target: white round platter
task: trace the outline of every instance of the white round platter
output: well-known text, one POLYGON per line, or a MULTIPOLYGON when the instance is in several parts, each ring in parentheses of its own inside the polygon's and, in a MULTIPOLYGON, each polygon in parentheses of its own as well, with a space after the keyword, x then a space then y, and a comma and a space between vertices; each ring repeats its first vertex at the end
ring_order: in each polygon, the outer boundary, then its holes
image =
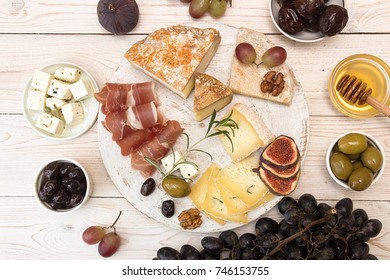
MULTIPOLYGON (((80 136, 90 129, 96 121, 99 110, 99 104, 91 93, 91 96, 81 101, 84 111, 84 119, 79 123, 67 125, 61 136, 57 136, 49 133, 36 127, 36 123, 42 112, 38 111, 30 110, 27 107, 27 97, 28 91, 31 89, 32 75, 24 88, 23 97, 23 106, 24 114, 33 129, 42 136, 51 140, 60 141, 73 139, 80 136)), ((81 72, 80 78, 92 84, 94 92, 98 92, 99 88, 97 83, 89 72, 80 66, 69 62, 57 62, 46 66, 38 70, 40 70, 47 73, 54 74, 55 70, 61 67, 71 67, 79 69, 81 72)))
MULTIPOLYGON (((101 124, 105 117, 100 111, 98 127, 99 144, 102 158, 106 168, 112 180, 120 192, 133 206, 146 215, 166 225, 177 229, 181 229, 177 216, 184 210, 194 207, 189 197, 181 198, 171 198, 159 185, 151 195, 145 197, 140 194, 140 188, 145 179, 136 171, 131 169, 131 158, 122 156, 118 145, 112 140, 111 135, 101 124), (170 218, 164 217, 161 212, 161 205, 163 200, 173 199, 175 203, 175 214, 170 218)), ((307 148, 309 133, 309 115, 307 105, 302 91, 299 84, 299 89, 295 94, 292 102, 289 106, 236 94, 230 104, 219 112, 216 119, 221 119, 232 107, 236 103, 240 102, 254 107, 273 133, 277 135, 285 134, 293 138, 299 147, 303 160, 307 148)), ((168 119, 178 120, 189 136, 192 143, 202 138, 206 132, 210 117, 200 122, 196 122, 193 117, 193 92, 186 101, 156 81, 156 91, 158 95, 161 110, 168 119)), ((227 25, 215 24, 208 25, 196 24, 199 28, 214 27, 221 33, 222 41, 214 57, 205 72, 227 84, 230 76, 230 68, 232 61, 238 29, 227 25)), ((153 80, 148 76, 132 67, 127 60, 123 59, 110 81, 114 83, 137 83, 153 80)), ((213 155, 213 160, 221 167, 227 166, 232 161, 222 146, 217 136, 203 142, 198 148, 206 150, 213 155)), ((236 228, 243 225, 229 222, 221 225, 210 219, 202 213, 203 225, 192 231, 197 232, 213 232, 236 228)), ((249 222, 253 221, 274 207, 282 197, 276 195, 271 201, 250 212, 248 216, 249 222)), ((211 163, 210 158, 202 153, 194 154, 191 159, 199 165, 200 173, 204 172, 211 163)), ((185 149, 186 140, 184 136, 180 136, 173 148, 177 151, 185 149)), ((153 176, 157 182, 161 182, 159 173, 155 172, 153 176)), ((266 42, 271 47, 271 42, 266 42)))

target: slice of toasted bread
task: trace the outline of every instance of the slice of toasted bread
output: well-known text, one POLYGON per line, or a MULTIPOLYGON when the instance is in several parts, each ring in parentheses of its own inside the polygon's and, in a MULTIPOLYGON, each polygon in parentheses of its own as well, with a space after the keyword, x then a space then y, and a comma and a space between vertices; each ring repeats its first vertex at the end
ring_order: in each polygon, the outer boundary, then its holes
POLYGON ((233 94, 231 90, 219 80, 211 76, 204 73, 198 73, 195 78, 194 108, 195 118, 198 122, 199 121, 211 115, 214 110, 218 111, 230 103, 233 97, 233 94))
POLYGON ((229 86, 234 93, 265 99, 284 104, 290 104, 293 98, 294 93, 299 89, 299 84, 291 68, 285 63, 279 66, 270 68, 260 63, 261 63, 261 58, 265 51, 274 46, 270 40, 262 33, 246 28, 240 28, 237 36, 236 45, 245 42, 250 43, 255 48, 257 57, 255 63, 248 65, 240 62, 234 54, 233 58, 229 86), (273 70, 279 72, 280 72, 284 75, 285 85, 283 90, 279 96, 272 96, 272 94, 261 92, 260 85, 263 80, 264 75, 268 72, 273 70), (259 66, 255 64, 260 64, 259 66))

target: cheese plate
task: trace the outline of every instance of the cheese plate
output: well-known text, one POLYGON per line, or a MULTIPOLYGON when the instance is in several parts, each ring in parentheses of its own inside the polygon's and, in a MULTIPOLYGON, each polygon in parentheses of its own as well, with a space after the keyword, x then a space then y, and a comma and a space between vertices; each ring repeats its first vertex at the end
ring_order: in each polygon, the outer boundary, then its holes
MULTIPOLYGON (((62 122, 64 125, 59 133, 54 133, 58 131, 50 131, 39 128, 38 124, 44 114, 49 115, 45 113, 45 107, 51 106, 53 105, 59 107, 73 100, 67 100, 53 97, 54 95, 46 94, 50 89, 50 87, 44 91, 45 86, 33 86, 35 73, 30 78, 26 84, 23 93, 23 109, 25 117, 35 131, 42 136, 51 140, 60 141, 73 139, 81 135, 90 129, 96 121, 99 109, 99 104, 93 97, 93 93, 99 91, 98 85, 90 73, 80 66, 69 62, 57 62, 43 67, 37 71, 43 75, 47 75, 49 79, 55 74, 57 70, 62 68, 69 69, 75 69, 77 72, 77 79, 73 80, 72 86, 78 86, 81 81, 90 86, 89 91, 89 96, 85 97, 70 105, 76 105, 83 113, 83 117, 78 117, 77 115, 78 120, 68 124, 65 124, 65 120, 62 122), (29 97, 30 91, 35 91, 41 93, 46 100, 42 105, 44 109, 36 110, 31 109, 29 97), (57 100, 49 104, 49 100, 57 100)), ((68 115, 76 108, 71 106, 65 106, 74 108, 67 108, 67 113, 63 112, 65 117, 76 118, 76 116, 68 115)), ((56 80, 54 80, 60 84, 64 82, 56 80)))
MULTIPOLYGON (((145 180, 138 171, 132 169, 130 157, 122 156, 120 148, 112 139, 111 133, 106 130, 102 123, 105 117, 103 113, 99 111, 98 120, 98 127, 99 147, 104 164, 113 182, 121 193, 133 206, 146 215, 168 226, 178 229, 182 229, 178 220, 178 216, 182 211, 195 207, 189 197, 179 198, 172 198, 161 188, 161 175, 156 171, 152 177, 157 181, 157 186, 154 192, 148 196, 141 195, 140 189, 145 180), (175 203, 175 214, 169 218, 164 217, 161 212, 162 201, 173 199, 175 203)), ((279 104, 271 101, 235 94, 231 103, 217 113, 217 119, 222 119, 236 103, 243 103, 253 108, 260 116, 274 135, 286 134, 295 140, 299 148, 303 160, 306 153, 309 135, 309 114, 304 95, 299 84, 290 105, 279 104)), ((210 116, 199 122, 195 121, 193 109, 194 99, 193 91, 186 100, 174 93, 162 84, 156 82, 156 90, 159 101, 159 107, 167 119, 176 120, 180 123, 192 143, 200 139, 205 135, 210 119, 210 116)), ((227 25, 213 24, 204 25, 199 23, 196 27, 204 28, 211 27, 216 28, 221 34, 221 43, 205 73, 212 75, 224 83, 228 84, 238 29, 227 25)), ((199 149, 205 150, 212 155, 213 159, 202 153, 192 154, 190 160, 197 163, 201 175, 213 162, 224 168, 233 162, 217 137, 207 139, 200 144, 199 149)), ((153 79, 131 65, 124 57, 109 82, 114 83, 138 83, 152 81, 153 79)), ((213 232, 236 228, 242 225, 241 223, 226 222, 222 225, 209 218, 202 212, 203 225, 191 231, 200 232, 213 232)), ((274 207, 282 197, 269 195, 267 201, 248 213, 248 222, 253 221, 274 207)), ((187 143, 185 138, 180 136, 173 148, 177 152, 185 149, 187 143)), ((263 42, 271 47, 273 43, 268 40, 263 42)), ((259 156, 260 150, 256 152, 259 156)), ((200 174, 195 181, 201 176, 200 174)))

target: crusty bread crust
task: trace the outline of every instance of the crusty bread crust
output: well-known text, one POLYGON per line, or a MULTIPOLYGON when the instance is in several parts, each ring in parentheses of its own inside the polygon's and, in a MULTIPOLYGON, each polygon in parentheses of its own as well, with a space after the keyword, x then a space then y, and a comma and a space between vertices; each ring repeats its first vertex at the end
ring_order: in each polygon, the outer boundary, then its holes
MULTIPOLYGON (((270 100, 287 105, 291 103, 294 94, 299 88, 299 84, 292 69, 285 63, 276 67, 269 68, 262 64, 258 66, 254 64, 247 65, 240 62, 234 54, 232 65, 229 86, 234 93, 270 100), (263 93, 260 88, 260 86, 264 76, 267 72, 272 70, 283 73, 285 82, 285 87, 281 94, 275 97, 268 93, 263 93)), ((261 58, 266 50, 274 46, 270 40, 262 33, 246 28, 240 28, 237 36, 236 45, 243 42, 250 43, 255 48, 257 57, 255 63, 257 64, 261 63, 261 58)))

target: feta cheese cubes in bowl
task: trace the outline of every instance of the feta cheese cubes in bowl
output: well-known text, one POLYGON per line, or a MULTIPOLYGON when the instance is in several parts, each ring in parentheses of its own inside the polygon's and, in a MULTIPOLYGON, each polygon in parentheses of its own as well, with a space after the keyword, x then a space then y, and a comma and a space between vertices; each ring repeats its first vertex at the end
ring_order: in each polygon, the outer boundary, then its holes
POLYGON ((34 130, 44 137, 57 140, 61 140, 72 139, 81 135, 89 129, 93 125, 96 120, 99 108, 99 105, 93 97, 93 93, 100 91, 97 84, 93 78, 86 70, 79 66, 71 63, 55 63, 35 71, 26 85, 24 92, 24 114, 34 130))

